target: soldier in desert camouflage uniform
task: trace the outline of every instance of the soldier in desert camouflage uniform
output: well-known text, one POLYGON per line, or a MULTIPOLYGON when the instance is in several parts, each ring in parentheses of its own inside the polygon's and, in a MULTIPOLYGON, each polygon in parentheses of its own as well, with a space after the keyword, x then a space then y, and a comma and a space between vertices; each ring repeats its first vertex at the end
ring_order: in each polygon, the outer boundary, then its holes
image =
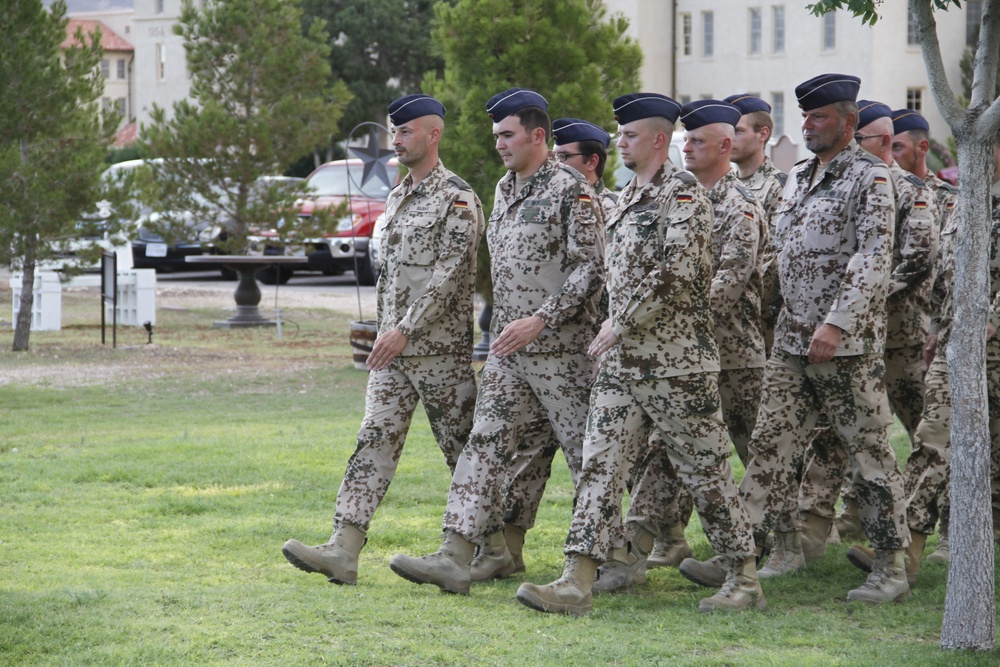
MULTIPOLYGON (((885 381, 890 405, 912 441, 923 407, 925 365, 923 355, 929 321, 933 263, 938 237, 937 202, 934 195, 919 178, 895 165, 892 158, 893 127, 890 108, 884 104, 867 100, 859 102, 859 127, 855 139, 862 148, 885 162, 890 169, 895 197, 896 211, 889 290, 886 303, 888 316, 885 356, 885 381)), ((798 505, 805 521, 806 531, 803 535, 803 547, 823 553, 834 515, 834 507, 841 488, 850 478, 849 461, 842 445, 830 429, 824 429, 814 442, 804 469, 798 505)), ((859 527, 858 504, 852 488, 844 495, 845 517, 853 510, 859 527)))
MULTIPOLYGON (((766 241, 759 250, 762 276, 760 295, 761 327, 765 348, 769 352, 773 335, 773 323, 781 304, 775 281, 775 258, 778 250, 770 242, 773 238, 773 218, 781 199, 781 194, 787 178, 766 155, 765 149, 774 127, 770 105, 762 99, 745 93, 729 96, 724 100, 740 110, 741 116, 736 126, 730 159, 734 165, 733 170, 740 181, 753 195, 762 207, 767 227, 766 241)), ((685 538, 684 528, 688 525, 692 511, 691 498, 679 483, 671 470, 664 464, 665 471, 659 475, 665 486, 659 493, 666 501, 663 516, 667 522, 661 529, 646 564, 648 569, 659 567, 677 567, 683 559, 692 556, 692 551, 685 538)), ((745 451, 745 441, 736 445, 745 451)), ((753 409, 755 422, 757 405, 753 409)))
POLYGON ((505 542, 499 494, 514 447, 522 441, 527 428, 541 418, 548 420, 572 469, 581 467, 583 434, 594 364, 585 352, 598 327, 597 305, 604 278, 601 216, 593 188, 578 171, 564 166, 548 153, 549 122, 544 97, 533 91, 512 88, 491 98, 488 103, 497 149, 509 171, 498 183, 487 234, 494 288, 493 341, 482 374, 472 433, 455 469, 443 522, 445 537, 440 550, 424 557, 393 556, 389 565, 399 576, 418 583, 433 583, 448 592, 468 594, 475 545, 488 546, 496 556, 492 565, 498 570, 511 569, 513 561, 505 542))
MULTIPOLYGON (((875 602, 903 599, 909 595, 903 560, 909 536, 904 520, 902 481, 887 435, 891 417, 883 381, 883 357, 886 323, 885 303, 892 252, 892 227, 895 214, 890 174, 886 166, 852 142, 858 116, 855 100, 861 80, 849 75, 827 74, 800 84, 795 91, 803 112, 803 137, 814 157, 797 165, 788 179, 776 225, 779 247, 778 274, 784 302, 775 333, 774 349, 765 369, 764 392, 755 430, 749 446, 750 464, 739 488, 756 531, 765 532, 773 526, 781 509, 799 493, 795 470, 821 413, 826 415, 850 453, 865 530, 877 551, 875 567, 863 586, 848 593, 848 600, 875 602)), ((718 580, 717 563, 684 560, 680 572, 700 584, 718 580)))
MULTIPOLYGON (((711 206, 704 191, 690 174, 677 170, 668 160, 668 147, 680 106, 669 98, 648 92, 618 97, 613 104, 620 131, 618 146, 626 165, 637 174, 622 193, 609 227, 607 259, 610 314, 588 350, 603 357, 591 399, 582 478, 578 486, 573 520, 564 549, 567 556, 563 577, 548 585, 521 584, 516 598, 535 610, 580 615, 590 611, 597 566, 609 552, 614 515, 619 511, 628 475, 649 445, 651 432, 657 428, 678 474, 693 494, 707 534, 715 549, 733 559, 729 579, 718 594, 701 601, 700 610, 760 608, 766 604, 756 578, 753 541, 728 463, 729 445, 721 415, 717 373, 719 368, 709 300, 711 280, 711 206)), ((648 553, 657 525, 630 516, 630 540, 648 553)))
MULTIPOLYGON (((559 449, 559 441, 545 417, 528 426, 522 441, 515 450, 502 490, 505 545, 510 553, 513 563, 511 567, 497 567, 503 555, 487 544, 479 548, 472 563, 471 578, 472 582, 501 577, 525 570, 522 551, 526 532, 533 527, 539 506, 550 474, 553 457, 559 449)), ((602 213, 601 230, 615 206, 618 196, 605 186, 603 179, 610 136, 603 128, 584 120, 573 118, 560 118, 551 122, 554 141, 553 155, 564 164, 579 171, 595 189, 602 213)), ((601 322, 606 318, 606 292, 602 290, 599 308, 601 322)), ((579 480, 580 469, 571 466, 570 471, 574 487, 579 480)))
POLYGON ((327 544, 309 548, 293 538, 282 547, 286 559, 301 570, 324 574, 331 583, 356 584, 358 559, 369 524, 393 477, 416 405, 422 401, 433 432, 452 472, 471 429, 477 387, 471 361, 473 303, 477 248, 485 225, 480 201, 470 186, 439 163, 438 150, 445 110, 439 101, 420 93, 395 100, 387 109, 393 127, 393 145, 399 160, 410 172, 390 194, 385 208, 386 226, 382 247, 383 264, 377 287, 378 336, 367 362, 370 372, 366 394, 366 413, 337 497, 334 533, 327 544))

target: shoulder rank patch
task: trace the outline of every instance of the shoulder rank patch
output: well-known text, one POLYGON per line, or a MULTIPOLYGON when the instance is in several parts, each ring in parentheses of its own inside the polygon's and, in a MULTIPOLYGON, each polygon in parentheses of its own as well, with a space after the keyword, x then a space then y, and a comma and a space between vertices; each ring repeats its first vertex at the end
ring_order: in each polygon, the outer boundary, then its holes
POLYGON ((776 178, 783 187, 787 183, 787 174, 779 171, 774 174, 776 178))
POLYGON ((462 190, 472 190, 471 186, 464 180, 460 177, 456 175, 452 175, 452 176, 448 178, 448 182, 449 182, 457 187, 462 190))
POLYGON ((697 180, 694 175, 687 171, 681 170, 675 171, 674 177, 686 184, 693 184, 697 182, 697 180))

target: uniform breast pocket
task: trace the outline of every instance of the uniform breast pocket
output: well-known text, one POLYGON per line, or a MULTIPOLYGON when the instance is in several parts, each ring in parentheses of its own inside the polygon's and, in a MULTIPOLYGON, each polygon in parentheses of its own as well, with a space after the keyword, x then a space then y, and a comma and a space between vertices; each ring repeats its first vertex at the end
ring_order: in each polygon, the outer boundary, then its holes
POLYGON ((399 226, 400 234, 400 263, 407 265, 425 266, 434 264, 438 251, 434 226, 435 219, 431 217, 414 217, 399 226))
POLYGON ((518 241, 518 246, 514 251, 516 256, 522 257, 528 261, 544 262, 553 258, 558 252, 558 239, 555 233, 553 215, 550 211, 543 207, 536 207, 526 206, 518 214, 518 227, 520 234, 518 241))
POLYGON ((845 200, 836 198, 816 198, 809 207, 807 219, 803 229, 803 242, 805 251, 821 255, 829 255, 839 253, 843 247, 845 240, 844 235, 846 224, 847 205, 845 200))

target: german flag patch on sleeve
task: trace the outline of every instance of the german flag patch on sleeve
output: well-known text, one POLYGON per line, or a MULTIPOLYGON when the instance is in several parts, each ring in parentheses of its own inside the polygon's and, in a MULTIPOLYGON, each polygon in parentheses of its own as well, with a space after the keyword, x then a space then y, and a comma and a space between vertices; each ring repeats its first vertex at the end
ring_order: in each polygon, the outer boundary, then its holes
POLYGON ((462 200, 456 200, 453 206, 457 209, 468 209, 469 206, 467 201, 462 200))

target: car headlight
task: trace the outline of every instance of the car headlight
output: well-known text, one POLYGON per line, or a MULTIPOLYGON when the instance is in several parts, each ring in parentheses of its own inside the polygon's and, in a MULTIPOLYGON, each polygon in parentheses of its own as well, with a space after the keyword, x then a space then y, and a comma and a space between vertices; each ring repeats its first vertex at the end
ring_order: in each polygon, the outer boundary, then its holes
POLYGON ((338 232, 351 231, 360 218, 357 214, 350 216, 345 216, 339 219, 338 218, 336 230, 338 232))

